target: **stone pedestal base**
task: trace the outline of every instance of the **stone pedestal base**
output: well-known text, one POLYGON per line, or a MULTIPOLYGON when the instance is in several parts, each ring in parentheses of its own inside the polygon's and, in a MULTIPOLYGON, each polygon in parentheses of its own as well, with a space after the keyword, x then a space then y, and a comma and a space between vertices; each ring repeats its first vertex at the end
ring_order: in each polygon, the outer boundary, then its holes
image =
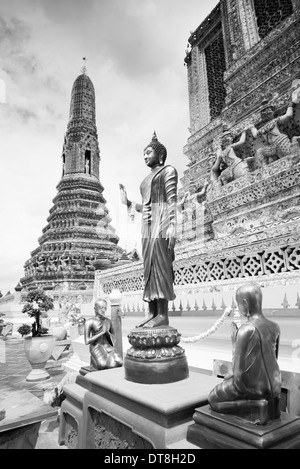
POLYGON ((87 366, 89 365, 85 366, 84 366, 80 368, 79 372, 81 376, 85 376, 88 373, 96 371, 100 371, 98 370, 97 370, 91 366, 87 366))
POLYGON ((209 404, 196 409, 193 417, 195 424, 188 426, 187 436, 187 440, 192 443, 203 449, 300 449, 300 418, 286 413, 281 412, 280 418, 265 425, 255 425, 235 416, 222 414, 212 411, 209 404))
POLYGON ((26 381, 30 382, 34 382, 46 380, 50 378, 50 374, 45 370, 47 369, 39 368, 33 368, 26 378, 26 381))
POLYGON ((141 448, 174 448, 177 442, 182 442, 186 437, 187 428, 193 421, 193 414, 196 407, 207 404, 208 395, 212 388, 222 380, 218 378, 190 371, 190 376, 185 380, 174 383, 146 385, 125 380, 124 375, 124 367, 87 373, 84 377, 80 376, 80 385, 84 379, 86 382, 83 403, 83 418, 82 433, 83 437, 80 444, 82 449, 91 449, 96 447, 101 449, 120 448, 136 449, 141 448))
POLYGON ((126 380, 138 383, 151 384, 162 384, 176 382, 188 378, 189 374, 188 365, 184 350, 178 345, 180 341, 180 335, 175 328, 168 326, 163 326, 155 328, 136 328, 128 335, 128 339, 132 347, 128 350, 124 360, 125 376, 126 380))
POLYGON ((42 421, 51 417, 57 416, 57 410, 55 410, 28 391, 23 389, 18 391, 10 390, 9 391, 1 390, 0 407, 5 409, 5 418, 0 421, 0 449, 34 449, 36 445, 40 426, 42 421))
POLYGON ((188 378, 189 374, 188 365, 186 356, 176 357, 167 359, 151 361, 142 361, 129 357, 125 357, 124 365, 125 369, 125 379, 134 382, 148 384, 162 384, 176 382, 188 378))

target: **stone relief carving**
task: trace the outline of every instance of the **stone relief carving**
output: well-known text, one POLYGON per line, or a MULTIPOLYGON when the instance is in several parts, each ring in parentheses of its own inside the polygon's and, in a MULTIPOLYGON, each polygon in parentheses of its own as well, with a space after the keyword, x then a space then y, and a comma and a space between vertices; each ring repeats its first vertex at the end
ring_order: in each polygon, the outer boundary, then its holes
MULTIPOLYGON (((93 410, 95 426, 94 432, 95 434, 95 449, 107 449, 111 450, 126 449, 144 449, 149 450, 154 448, 147 440, 133 432, 132 428, 129 427, 110 416, 103 413, 99 413, 93 410)), ((67 435, 67 439, 66 444, 69 449, 78 449, 78 436, 77 429, 75 426, 70 429, 67 435)))
POLYGON ((274 107, 266 100, 265 100, 261 109, 261 122, 269 121, 258 130, 254 125, 251 129, 252 135, 255 140, 259 135, 262 140, 262 144, 258 149, 256 156, 257 167, 261 167, 262 165, 271 163, 290 154, 292 149, 293 145, 298 143, 299 136, 293 136, 291 140, 285 132, 285 130, 297 126, 293 126, 294 118, 294 108, 297 107, 297 103, 293 102, 290 104, 285 114, 274 119, 274 107))
POLYGON ((244 146, 246 142, 246 131, 244 131, 237 142, 233 142, 233 134, 224 124, 220 145, 217 152, 217 158, 211 169, 211 189, 213 190, 215 186, 219 187, 227 184, 249 173, 249 168, 246 162, 237 155, 237 150, 244 146))

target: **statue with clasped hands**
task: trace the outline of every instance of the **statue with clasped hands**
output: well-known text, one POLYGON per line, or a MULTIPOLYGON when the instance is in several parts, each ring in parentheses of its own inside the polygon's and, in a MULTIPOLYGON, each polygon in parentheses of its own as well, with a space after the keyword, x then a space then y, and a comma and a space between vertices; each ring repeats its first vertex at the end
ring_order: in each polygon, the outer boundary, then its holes
POLYGON ((281 389, 281 373, 277 362, 280 332, 279 326, 265 317, 262 312, 262 291, 258 285, 252 283, 241 286, 236 293, 236 299, 239 311, 248 320, 238 328, 234 340, 234 350, 232 368, 232 375, 225 376, 224 381, 216 386, 209 394, 208 402, 213 410, 217 412, 236 415, 257 424, 265 424, 272 420, 280 417, 280 409, 279 404, 281 389))

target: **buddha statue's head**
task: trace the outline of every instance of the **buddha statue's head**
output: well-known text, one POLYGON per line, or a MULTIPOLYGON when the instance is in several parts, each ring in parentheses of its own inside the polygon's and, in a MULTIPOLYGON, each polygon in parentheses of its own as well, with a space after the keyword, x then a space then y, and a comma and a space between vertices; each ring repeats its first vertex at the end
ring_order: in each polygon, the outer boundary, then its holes
POLYGON ((156 132, 154 131, 151 142, 145 147, 144 152, 144 158, 147 165, 147 166, 152 167, 158 165, 159 165, 163 166, 165 162, 167 156, 167 152, 166 148, 163 144, 158 141, 156 134, 156 132))

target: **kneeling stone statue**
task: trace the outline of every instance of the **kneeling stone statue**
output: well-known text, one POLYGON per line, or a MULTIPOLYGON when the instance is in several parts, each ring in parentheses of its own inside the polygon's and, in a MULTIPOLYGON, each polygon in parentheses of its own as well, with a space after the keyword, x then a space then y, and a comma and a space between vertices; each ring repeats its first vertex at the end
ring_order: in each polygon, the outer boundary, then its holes
POLYGON ((280 332, 279 326, 265 317, 262 312, 262 292, 259 286, 255 284, 246 284, 238 289, 236 293, 236 300, 240 313, 248 320, 237 329, 236 335, 233 339, 233 352, 232 375, 225 377, 223 382, 219 384, 210 392, 208 401, 212 409, 217 412, 236 415, 257 424, 263 425, 274 419, 280 418, 280 408, 279 404, 281 389, 281 373, 277 362, 280 332))
POLYGON ((95 302, 94 311, 95 309, 95 317, 90 319, 86 320, 84 327, 84 336, 85 344, 90 346, 90 359, 91 367, 95 370, 100 370, 122 366, 124 360, 117 352, 115 348, 115 333, 111 319, 106 316, 107 303, 105 299, 100 299, 95 302))

